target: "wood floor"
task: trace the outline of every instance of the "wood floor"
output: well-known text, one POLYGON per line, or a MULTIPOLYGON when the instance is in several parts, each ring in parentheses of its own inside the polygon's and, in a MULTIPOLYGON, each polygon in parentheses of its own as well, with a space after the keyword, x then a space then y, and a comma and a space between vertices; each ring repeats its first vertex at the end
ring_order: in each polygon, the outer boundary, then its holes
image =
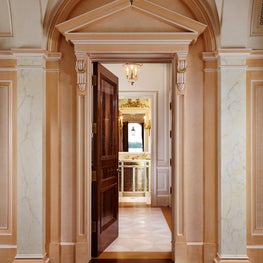
MULTIPOLYGON (((98 263, 102 262, 109 263, 145 263, 149 262, 154 263, 169 263, 173 262, 171 259, 171 252, 143 252, 145 253, 137 252, 115 252, 117 253, 112 252, 106 253, 108 252, 103 252, 100 257, 91 260, 90 263, 98 263)), ((171 230, 172 225, 171 212, 171 208, 167 207, 162 207, 162 211, 169 227, 170 227, 171 230)), ((122 207, 149 207, 144 204, 136 203, 120 203, 119 206, 122 207)))

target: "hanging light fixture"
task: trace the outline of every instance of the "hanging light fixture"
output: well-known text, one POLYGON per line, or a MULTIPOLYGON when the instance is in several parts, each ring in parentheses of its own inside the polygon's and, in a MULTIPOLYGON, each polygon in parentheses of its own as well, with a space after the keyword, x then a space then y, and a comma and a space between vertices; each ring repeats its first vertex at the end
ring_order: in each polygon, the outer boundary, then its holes
POLYGON ((125 66, 124 67, 126 72, 126 76, 127 80, 132 84, 130 85, 134 85, 135 82, 138 78, 138 72, 139 68, 143 65, 142 64, 136 63, 131 63, 133 64, 127 63, 123 65, 125 66))
POLYGON ((134 137, 136 132, 134 126, 132 126, 131 133, 132 137, 133 135, 134 137))

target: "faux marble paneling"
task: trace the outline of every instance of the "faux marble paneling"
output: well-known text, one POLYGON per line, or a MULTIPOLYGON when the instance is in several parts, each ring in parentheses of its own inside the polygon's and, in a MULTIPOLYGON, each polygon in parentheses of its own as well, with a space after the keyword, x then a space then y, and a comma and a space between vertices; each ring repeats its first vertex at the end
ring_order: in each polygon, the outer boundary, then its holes
POLYGON ((18 143, 18 198, 17 202, 18 206, 17 238, 18 252, 18 259, 22 255, 33 255, 36 257, 41 257, 43 253, 44 224, 43 219, 44 214, 43 203, 44 188, 43 184, 44 176, 44 160, 43 155, 45 151, 43 142, 44 138, 43 119, 44 108, 43 73, 41 66, 41 59, 38 57, 32 59, 23 57, 19 62, 17 90, 18 94, 17 117, 18 121, 17 125, 18 143))
POLYGON ((221 257, 235 257, 246 256, 246 84, 245 55, 243 54, 233 56, 221 55, 221 68, 220 72, 221 78, 221 85, 219 93, 219 104, 220 108, 219 117, 219 145, 220 149, 219 166, 219 211, 220 219, 219 252, 221 257))

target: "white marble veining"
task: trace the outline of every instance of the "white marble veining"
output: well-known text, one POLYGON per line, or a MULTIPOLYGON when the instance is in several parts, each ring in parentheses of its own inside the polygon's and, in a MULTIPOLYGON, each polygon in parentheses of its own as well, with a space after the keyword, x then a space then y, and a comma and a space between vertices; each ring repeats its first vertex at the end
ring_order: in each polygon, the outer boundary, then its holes
MULTIPOLYGON (((18 78, 17 89, 18 95, 17 108, 18 160, 18 192, 17 196, 18 200, 17 221, 18 226, 17 231, 17 258, 26 255, 43 255, 44 234, 43 193, 44 165, 43 161, 44 147, 43 140, 44 136, 43 121, 44 92, 43 89, 43 71, 40 65, 36 68, 36 60, 23 58, 18 63, 24 67, 18 68, 18 78)), ((40 58, 36 59, 39 63, 40 58)))
POLYGON ((219 139, 220 152, 219 161, 219 206, 220 223, 219 252, 221 257, 246 257, 246 81, 245 54, 236 55, 232 57, 228 54, 227 56, 221 55, 221 68, 220 72, 221 78, 221 85, 219 93, 219 130, 220 128, 219 139))
POLYGON ((106 250, 106 252, 167 252, 171 251, 171 232, 162 213, 161 208, 140 208, 120 208, 119 215, 119 236, 106 250))

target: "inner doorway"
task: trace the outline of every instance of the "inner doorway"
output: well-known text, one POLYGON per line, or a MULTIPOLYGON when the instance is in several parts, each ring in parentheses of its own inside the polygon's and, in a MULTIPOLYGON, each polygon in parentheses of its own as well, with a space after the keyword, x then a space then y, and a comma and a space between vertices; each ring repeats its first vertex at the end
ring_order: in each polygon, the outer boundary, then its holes
MULTIPOLYGON (((149 202, 141 202, 135 199, 140 199, 135 195, 130 198, 131 201, 127 204, 120 203, 120 208, 128 207, 131 208, 137 208, 162 207, 164 208, 171 207, 170 189, 171 185, 171 172, 170 163, 171 143, 170 132, 171 120, 170 99, 172 87, 171 78, 171 63, 145 63, 139 73, 139 77, 138 82, 131 86, 126 79, 122 64, 118 63, 101 63, 116 75, 118 76, 120 85, 119 98, 132 100, 132 102, 140 101, 140 103, 144 102, 143 99, 149 99, 152 112, 148 123, 151 127, 148 131, 148 144, 147 153, 150 157, 151 166, 150 171, 150 192, 149 190, 150 197, 149 202), (159 148, 159 152, 157 152, 157 148, 159 148)), ((168 250, 171 251, 171 244, 168 250)), ((134 156, 131 158, 139 158, 134 156)), ((139 154, 136 152, 135 156, 139 154)))

